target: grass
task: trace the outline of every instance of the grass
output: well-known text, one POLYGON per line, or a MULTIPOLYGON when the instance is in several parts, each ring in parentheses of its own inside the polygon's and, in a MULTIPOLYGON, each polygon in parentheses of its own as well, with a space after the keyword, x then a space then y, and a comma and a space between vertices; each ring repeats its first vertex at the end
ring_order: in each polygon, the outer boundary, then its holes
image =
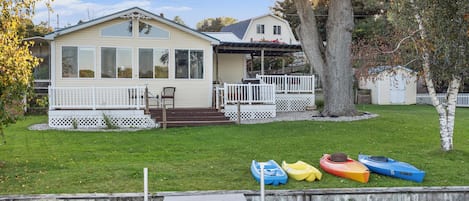
POLYGON ((285 122, 251 125, 220 126, 189 128, 158 129, 133 132, 90 132, 68 131, 31 131, 27 129, 29 125, 46 122, 46 116, 31 116, 6 129, 7 145, 0 145, 0 160, 5 162, 0 169, 0 194, 77 193, 93 193, 141 192, 143 188, 143 167, 149 167, 149 192, 162 191, 210 190, 258 190, 258 185, 250 175, 249 168, 251 160, 265 161, 269 159, 291 162, 302 160, 319 168, 319 158, 325 153, 344 152, 356 159, 358 152, 376 155, 384 155, 411 163, 427 172, 424 182, 418 183, 372 174, 369 183, 363 184, 324 173, 322 181, 310 183, 290 180, 288 184, 277 187, 267 186, 266 189, 301 189, 363 187, 421 186, 463 186, 469 184, 469 178, 466 174, 469 167, 469 109, 463 108, 457 110, 454 144, 455 150, 448 153, 440 152, 437 114, 431 106, 382 106, 360 105, 357 109, 380 114, 378 118, 354 122, 315 122, 309 121, 285 122))

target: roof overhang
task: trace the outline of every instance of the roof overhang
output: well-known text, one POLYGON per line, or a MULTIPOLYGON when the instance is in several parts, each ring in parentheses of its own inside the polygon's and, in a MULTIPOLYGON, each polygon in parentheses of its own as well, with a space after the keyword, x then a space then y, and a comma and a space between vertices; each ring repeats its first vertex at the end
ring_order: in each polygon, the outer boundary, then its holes
POLYGON ((262 51, 264 51, 264 56, 280 56, 286 53, 302 52, 301 45, 287 44, 279 43, 259 42, 255 43, 249 42, 221 42, 219 45, 215 46, 217 53, 236 54, 250 54, 256 56, 260 56, 262 51))
POLYGON ((63 35, 86 28, 108 21, 115 19, 121 18, 125 18, 152 19, 159 22, 175 28, 187 33, 197 36, 208 41, 213 45, 219 45, 220 41, 212 37, 183 25, 177 23, 155 14, 137 7, 135 7, 105 16, 89 21, 55 31, 44 36, 45 39, 49 40, 53 40, 57 37, 63 35))

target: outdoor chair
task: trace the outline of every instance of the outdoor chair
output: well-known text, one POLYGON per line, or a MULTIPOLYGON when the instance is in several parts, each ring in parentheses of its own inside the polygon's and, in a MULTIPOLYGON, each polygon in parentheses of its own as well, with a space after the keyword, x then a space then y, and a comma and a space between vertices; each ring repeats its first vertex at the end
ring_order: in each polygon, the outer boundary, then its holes
POLYGON ((162 106, 165 107, 166 105, 166 100, 168 100, 172 101, 172 107, 174 110, 175 104, 174 105, 175 92, 176 88, 174 87, 164 87, 161 93, 161 98, 162 106))

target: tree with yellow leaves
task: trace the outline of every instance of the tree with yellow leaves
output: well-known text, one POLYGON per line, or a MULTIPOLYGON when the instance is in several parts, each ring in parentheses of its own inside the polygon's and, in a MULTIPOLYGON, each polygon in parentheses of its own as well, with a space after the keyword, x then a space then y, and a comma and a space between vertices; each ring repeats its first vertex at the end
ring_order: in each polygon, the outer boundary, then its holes
POLYGON ((24 41, 24 37, 19 30, 23 29, 24 24, 21 19, 31 19, 32 17, 35 5, 39 0, 0 0, 0 7, 1 11, 0 16, 0 134, 3 138, 3 143, 5 143, 3 128, 9 124, 14 123, 24 106, 22 101, 31 82, 33 68, 39 64, 39 59, 33 56, 28 48, 33 44, 32 42, 24 41))

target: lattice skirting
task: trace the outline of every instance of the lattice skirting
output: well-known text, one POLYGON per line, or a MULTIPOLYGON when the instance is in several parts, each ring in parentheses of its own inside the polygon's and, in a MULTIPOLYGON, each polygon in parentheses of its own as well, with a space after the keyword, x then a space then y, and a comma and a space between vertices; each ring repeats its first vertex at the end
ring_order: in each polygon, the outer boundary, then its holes
POLYGON ((279 112, 300 111, 306 111, 306 108, 315 105, 315 95, 313 94, 276 94, 276 110, 279 112))
MULTIPOLYGON (((241 112, 240 116, 241 120, 257 119, 261 119, 270 118, 276 117, 275 105, 241 105, 241 109, 240 107, 241 112)), ((224 109, 225 116, 230 118, 230 120, 237 120, 237 105, 225 105, 225 111, 224 109)))
POLYGON ((49 127, 56 128, 75 128, 75 124, 77 128, 107 128, 106 121, 104 117, 105 115, 111 124, 119 128, 154 128, 158 126, 150 116, 144 114, 143 110, 72 110, 50 110, 49 113, 49 127))

